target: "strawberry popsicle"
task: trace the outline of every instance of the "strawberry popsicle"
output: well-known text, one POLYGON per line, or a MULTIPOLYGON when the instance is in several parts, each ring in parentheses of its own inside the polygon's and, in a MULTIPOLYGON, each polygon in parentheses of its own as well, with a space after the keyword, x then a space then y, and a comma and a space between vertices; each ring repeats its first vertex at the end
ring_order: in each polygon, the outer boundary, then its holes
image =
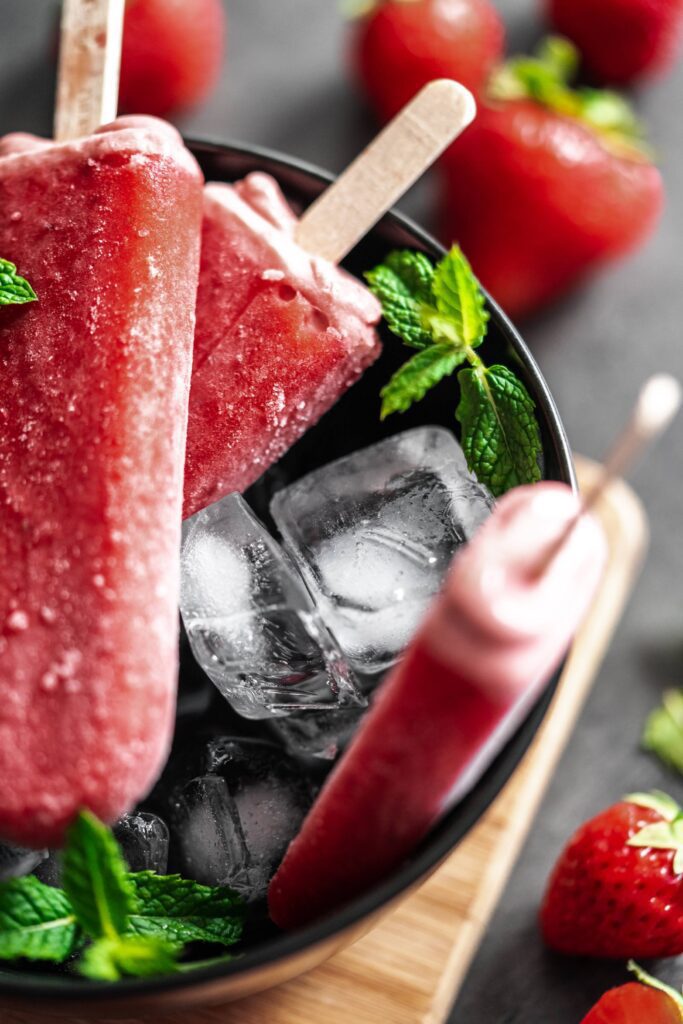
POLYGON ((298 927, 326 914, 367 890, 393 870, 413 851, 437 819, 455 804, 475 783, 524 718, 561 659, 594 594, 606 557, 605 538, 595 519, 584 514, 541 572, 542 557, 553 550, 578 508, 578 500, 565 485, 545 483, 510 491, 467 547, 456 556, 445 584, 401 663, 382 685, 375 703, 350 746, 324 786, 269 888, 271 918, 283 928, 298 927))
POLYGON ((107 822, 116 819, 148 791, 164 761, 172 731, 176 680, 181 495, 201 223, 202 177, 175 130, 155 120, 124 119, 76 142, 54 144, 18 135, 0 141, 0 255, 16 264, 38 293, 38 303, 0 309, 0 768, 0 836, 23 845, 55 846, 78 809, 86 806, 107 822))
POLYGON ((309 255, 293 240, 297 220, 273 178, 256 172, 235 185, 209 184, 205 191, 202 248, 186 462, 184 513, 185 518, 230 492, 245 490, 332 406, 381 351, 374 327, 382 314, 378 302, 361 283, 326 260, 309 255))

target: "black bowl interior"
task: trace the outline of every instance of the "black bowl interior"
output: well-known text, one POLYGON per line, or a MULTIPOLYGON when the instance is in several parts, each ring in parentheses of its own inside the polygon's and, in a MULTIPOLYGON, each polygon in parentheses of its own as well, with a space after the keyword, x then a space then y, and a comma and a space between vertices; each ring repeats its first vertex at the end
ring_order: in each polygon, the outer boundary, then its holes
MULTIPOLYGON (((0 996, 44 1000, 54 1005, 63 1000, 115 1002, 258 968, 299 952, 359 922, 431 871, 473 826, 510 777, 541 723, 558 679, 553 681, 513 738, 471 792, 436 827, 410 859, 379 886, 323 921, 292 934, 283 934, 263 920, 253 928, 243 956, 231 962, 159 979, 122 981, 114 984, 96 984, 71 975, 6 968, 0 969, 0 996)), ((455 381, 445 381, 410 412, 379 422, 379 388, 409 354, 397 339, 387 334, 382 357, 329 413, 288 454, 253 487, 247 496, 259 515, 268 522, 268 503, 274 491, 319 465, 411 426, 434 423, 457 429, 454 413, 458 398, 455 381)), ((537 366, 518 333, 498 307, 490 301, 491 321, 483 352, 487 361, 512 365, 525 382, 536 403, 543 441, 543 476, 575 486, 570 449, 551 396, 537 366)), ((295 206, 306 207, 332 179, 320 170, 269 151, 246 146, 191 142, 190 146, 209 180, 232 181, 255 169, 274 174, 295 206)), ((344 263, 348 270, 357 275, 376 264, 393 247, 419 248, 437 260, 444 251, 435 241, 404 216, 389 213, 344 263)), ((181 700, 191 704, 204 685, 203 676, 184 644, 181 659, 181 700)), ((238 724, 221 698, 211 703, 211 719, 222 716, 227 730, 253 731, 243 723, 238 724)))

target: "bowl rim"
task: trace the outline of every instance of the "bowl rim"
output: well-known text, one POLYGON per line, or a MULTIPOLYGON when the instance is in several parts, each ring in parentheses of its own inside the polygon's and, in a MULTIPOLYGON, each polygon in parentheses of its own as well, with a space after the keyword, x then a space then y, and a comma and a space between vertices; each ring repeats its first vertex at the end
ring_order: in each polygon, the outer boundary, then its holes
MULTIPOLYGON (((14 974, 0 967, 0 996, 17 1005, 27 998, 34 1002, 48 1001, 62 1006, 88 1004, 112 1003, 133 1002, 174 990, 183 991, 252 972, 300 955, 309 949, 332 940, 378 914, 427 877, 449 855, 489 807, 514 772, 536 734, 554 694, 559 677, 559 670, 498 758, 476 786, 476 801, 466 797, 439 822, 412 858, 379 885, 327 917, 304 928, 269 939, 231 961, 222 962, 184 972, 147 979, 125 979, 115 982, 99 982, 22 971, 14 974)), ((577 489, 571 449, 557 408, 543 374, 519 332, 494 299, 485 293, 491 316, 520 361, 533 388, 534 400, 546 421, 563 481, 577 489)), ((239 142, 184 138, 191 153, 208 156, 224 152, 265 163, 270 167, 303 175, 322 190, 338 177, 314 164, 266 147, 239 142)), ((392 208, 379 222, 394 225, 410 235, 427 251, 442 256, 446 248, 408 216, 392 208)))

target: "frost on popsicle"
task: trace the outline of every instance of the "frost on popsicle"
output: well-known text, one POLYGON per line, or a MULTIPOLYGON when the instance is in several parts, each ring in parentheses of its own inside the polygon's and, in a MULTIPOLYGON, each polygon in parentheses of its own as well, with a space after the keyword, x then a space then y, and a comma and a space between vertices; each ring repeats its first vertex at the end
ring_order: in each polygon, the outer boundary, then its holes
POLYGON ((380 300, 387 325, 407 346, 419 350, 394 375, 382 390, 382 418, 396 412, 404 412, 426 395, 429 390, 462 366, 457 376, 462 396, 455 413, 462 429, 462 445, 470 470, 497 496, 518 485, 536 482, 541 478, 540 461, 542 446, 533 401, 523 384, 509 368, 497 365, 487 367, 477 350, 485 339, 489 317, 483 293, 463 252, 455 245, 436 267, 420 251, 393 251, 382 264, 365 275, 371 289, 380 300))

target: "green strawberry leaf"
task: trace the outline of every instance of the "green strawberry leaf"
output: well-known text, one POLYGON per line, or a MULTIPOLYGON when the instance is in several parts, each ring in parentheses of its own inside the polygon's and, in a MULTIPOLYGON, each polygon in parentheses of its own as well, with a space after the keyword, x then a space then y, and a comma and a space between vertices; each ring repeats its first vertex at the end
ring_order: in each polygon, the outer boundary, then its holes
POLYGON ((425 321, 425 315, 433 306, 431 287, 434 269, 428 258, 422 252, 402 250, 392 252, 383 264, 366 273, 365 277, 371 290, 382 303, 384 317, 391 331, 401 337, 406 345, 420 349, 432 343, 432 335, 425 321))
POLYGON ((18 275, 16 265, 0 257, 0 306, 29 303, 37 300, 37 296, 30 284, 23 278, 18 275))
POLYGON ((458 376, 461 390, 461 399, 455 414, 462 427, 461 441, 469 467, 497 498, 512 487, 537 481, 541 478, 539 458, 542 449, 540 434, 534 412, 535 406, 525 387, 512 371, 503 366, 495 365, 487 369, 482 366, 461 370, 458 376))
POLYGON ((86 949, 78 964, 78 971, 84 976, 93 980, 106 981, 116 981, 126 976, 139 977, 148 977, 163 974, 174 973, 177 969, 177 958, 181 949, 176 945, 163 939, 146 936, 117 936, 98 939, 86 949))
POLYGON ((646 722, 642 738, 642 747, 657 756, 662 762, 683 775, 683 690, 670 690, 664 694, 661 706, 651 712, 646 722))
POLYGON ((385 419, 389 415, 396 412, 404 412, 414 403, 422 399, 429 390, 445 377, 450 375, 466 358, 466 352, 455 349, 450 344, 435 344, 417 353, 396 372, 380 392, 382 400, 381 419, 385 419))
POLYGON ((638 981, 647 986, 658 990, 669 996, 681 1012, 683 1018, 683 998, 679 992, 647 973, 636 963, 632 960, 628 960, 627 969, 634 974, 638 981))
POLYGON ((672 798, 662 791, 654 790, 649 793, 633 793, 628 795, 623 798, 626 802, 632 803, 638 806, 649 808, 656 811, 665 821, 670 822, 674 821, 682 812, 680 805, 672 798))
POLYGON ((135 903, 133 886, 127 876, 127 868, 118 844, 110 830, 88 811, 82 811, 68 830, 62 865, 62 879, 65 892, 72 905, 78 922, 91 939, 114 939, 126 932, 135 903))
POLYGON ((82 935, 69 901, 62 891, 45 885, 33 876, 29 876, 0 883, 0 959, 7 960, 19 958, 49 961, 60 963, 67 959, 81 942, 82 935))
MULTIPOLYGON (((438 265, 434 273, 432 288, 438 311, 442 318, 448 318, 451 322, 456 343, 474 348, 481 344, 485 336, 489 318, 483 293, 468 261, 459 247, 454 246, 447 255, 438 265)), ((440 320, 436 320, 437 330, 440 320)))
POLYGON ((579 67, 579 53, 572 43, 562 37, 552 36, 540 44, 535 56, 514 57, 496 69, 491 77, 488 90, 493 100, 502 102, 529 99, 561 115, 581 121, 601 138, 606 147, 632 158, 651 158, 652 154, 644 139, 644 130, 632 107, 624 97, 612 90, 598 90, 586 87, 573 88, 568 84, 574 77, 579 67))
POLYGON ((172 942, 198 942, 217 943, 227 946, 233 945, 241 936, 243 928, 244 908, 242 901, 232 890, 224 887, 209 887, 176 875, 160 876, 152 872, 141 872, 128 875, 134 889, 137 906, 130 915, 128 923, 128 934, 161 936, 172 942))

